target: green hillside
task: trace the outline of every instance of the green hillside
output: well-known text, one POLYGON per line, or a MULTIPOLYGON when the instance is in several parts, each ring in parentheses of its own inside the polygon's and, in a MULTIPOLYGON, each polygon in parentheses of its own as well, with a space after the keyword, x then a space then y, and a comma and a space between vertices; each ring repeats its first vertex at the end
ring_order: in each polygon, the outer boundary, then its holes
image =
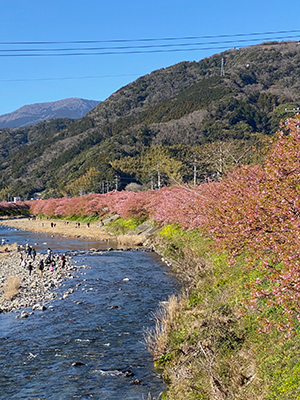
POLYGON ((196 161, 197 179, 218 178, 233 165, 260 161, 261 139, 276 132, 280 120, 293 115, 285 111, 298 107, 300 99, 300 54, 297 42, 273 42, 239 49, 233 49, 196 62, 185 62, 153 72, 140 78, 119 90, 80 120, 73 122, 69 120, 54 120, 23 129, 1 131, 0 140, 0 197, 15 196, 31 197, 35 191, 42 192, 44 196, 74 195, 80 192, 98 191, 118 176, 118 188, 124 188, 129 182, 137 182, 145 186, 157 185, 157 175, 161 174, 162 184, 168 184, 174 181, 192 181, 194 177, 193 161, 196 161), (225 65, 225 75, 220 77, 222 57, 225 65), (252 151, 253 144, 258 151, 252 151))

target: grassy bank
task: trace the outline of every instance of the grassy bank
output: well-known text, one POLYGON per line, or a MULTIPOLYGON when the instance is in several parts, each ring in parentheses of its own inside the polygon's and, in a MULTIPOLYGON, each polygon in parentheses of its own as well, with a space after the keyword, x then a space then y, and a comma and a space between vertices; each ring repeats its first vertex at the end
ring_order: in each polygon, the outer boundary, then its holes
MULTIPOLYGON (((156 367, 160 370, 170 390, 164 394, 163 399, 167 400, 212 399, 257 399, 273 400, 277 399, 288 400, 300 398, 299 374, 300 370, 299 353, 300 348, 299 331, 290 339, 286 340, 283 333, 275 329, 265 332, 260 332, 259 313, 243 306, 243 302, 249 295, 249 287, 256 278, 256 274, 247 270, 242 255, 234 265, 230 267, 226 254, 214 254, 207 239, 203 238, 198 231, 186 232, 175 226, 165 225, 154 240, 154 244, 158 252, 173 264, 179 279, 185 284, 181 296, 171 298, 156 314, 156 329, 146 334, 149 349, 154 358, 156 367)), ((280 319, 280 309, 273 308, 271 317, 280 319)))

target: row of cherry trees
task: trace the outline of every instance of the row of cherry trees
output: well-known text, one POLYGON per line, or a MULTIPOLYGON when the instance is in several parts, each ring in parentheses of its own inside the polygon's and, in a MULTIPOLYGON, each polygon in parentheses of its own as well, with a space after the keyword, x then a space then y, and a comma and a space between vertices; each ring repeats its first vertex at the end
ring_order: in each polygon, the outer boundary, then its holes
POLYGON ((299 258, 300 236, 300 116, 288 120, 278 133, 266 155, 264 165, 246 166, 239 167, 220 182, 209 182, 192 188, 184 186, 165 187, 159 191, 137 192, 112 192, 105 194, 93 194, 71 198, 40 200, 31 203, 31 209, 34 214, 69 217, 73 215, 83 216, 96 214, 100 216, 115 213, 126 218, 136 216, 147 217, 162 224, 171 223, 179 224, 184 229, 200 229, 203 233, 212 237, 217 248, 228 252, 231 258, 229 264, 233 264, 237 255, 247 254, 248 268, 257 275, 251 284, 253 296, 251 306, 260 309, 261 315, 265 315, 264 330, 270 329, 273 322, 271 317, 266 317, 267 311, 276 308, 282 312, 282 318, 276 322, 279 329, 286 330, 288 335, 292 332, 300 318, 300 262, 299 258))
POLYGON ((251 284, 253 293, 252 306, 259 309, 263 318, 265 331, 269 331, 274 323, 289 336, 300 321, 300 261, 299 257, 300 243, 300 120, 298 115, 295 119, 289 119, 278 134, 265 158, 264 166, 245 167, 239 168, 218 186, 220 197, 212 206, 209 218, 206 222, 205 227, 215 240, 216 244, 230 251, 233 256, 246 250, 249 269, 257 273, 257 279, 251 284), (275 322, 272 318, 274 307, 278 310, 275 322))
POLYGON ((24 213, 28 212, 29 213, 31 206, 30 202, 18 202, 14 203, 8 202, 0 202, 0 215, 15 215, 24 213))

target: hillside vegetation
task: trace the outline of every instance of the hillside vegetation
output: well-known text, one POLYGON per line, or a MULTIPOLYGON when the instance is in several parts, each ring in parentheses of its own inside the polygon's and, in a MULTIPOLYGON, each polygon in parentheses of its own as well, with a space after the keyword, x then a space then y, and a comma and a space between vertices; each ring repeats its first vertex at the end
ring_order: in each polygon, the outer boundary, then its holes
POLYGON ((162 184, 169 184, 175 181, 191 182, 194 177, 193 162, 197 162, 197 182, 210 177, 217 179, 234 165, 257 162, 262 159, 260 151, 263 138, 274 134, 281 119, 289 116, 288 111, 299 105, 300 87, 300 56, 297 42, 273 42, 239 49, 233 49, 196 62, 185 62, 147 74, 117 91, 84 117, 68 126, 58 123, 56 128, 45 133, 41 124, 29 128, 36 132, 28 139, 23 130, 2 131, 10 140, 0 142, 0 166, 1 174, 0 189, 3 196, 21 195, 26 198, 37 191, 48 197, 100 191, 102 183, 107 182, 106 190, 113 187, 108 185, 118 176, 118 188, 123 188, 130 182, 137 182, 149 188, 151 183, 157 187, 158 171, 161 175, 162 184), (222 57, 225 61, 225 76, 220 76, 222 57), (86 175, 93 175, 93 179, 86 179, 86 175), (253 145, 259 151, 253 152, 253 145))

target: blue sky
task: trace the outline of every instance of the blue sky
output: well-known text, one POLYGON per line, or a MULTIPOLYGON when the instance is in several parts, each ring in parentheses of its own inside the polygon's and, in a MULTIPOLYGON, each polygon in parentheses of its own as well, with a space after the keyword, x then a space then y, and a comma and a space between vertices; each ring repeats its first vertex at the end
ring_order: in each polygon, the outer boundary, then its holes
POLYGON ((121 87, 154 70, 167 67, 182 61, 199 60, 228 48, 247 46, 269 38, 280 40, 285 36, 293 40, 300 38, 299 11, 299 3, 293 0, 286 6, 281 2, 265 0, 240 1, 200 0, 150 0, 111 0, 106 2, 97 0, 0 0, 0 114, 9 113, 26 104, 59 100, 70 97, 78 97, 96 100, 104 100, 121 87), (122 54, 90 55, 90 50, 84 50, 88 55, 73 56, 68 53, 78 53, 81 47, 128 47, 125 49, 96 50, 98 53, 128 51, 148 51, 158 49, 151 47, 140 49, 135 46, 164 45, 163 52, 157 52, 134 54, 122 54), (199 37, 193 41, 181 39, 170 41, 136 41, 140 39, 182 38, 185 37, 199 37), (49 44, 17 44, 17 42, 66 42, 49 44), (264 32, 292 31, 299 30, 297 33, 290 33, 268 35, 264 32), (185 51, 170 52, 173 44, 184 44, 179 48, 185 51), (200 45, 188 46, 188 43, 207 43, 217 42, 203 46, 208 50, 202 50, 200 45), (24 54, 36 54, 39 48, 44 49, 43 56, 24 56, 24 54), (97 43, 65 43, 77 41, 100 41, 97 43), (250 40, 255 38, 259 40, 240 43, 239 39, 250 40), (246 34, 242 37, 234 36, 225 38, 220 36, 246 34), (115 40, 126 40, 129 42, 109 42, 115 40), (252 33, 263 33, 259 36, 251 36, 252 33), (217 36, 214 38, 202 38, 205 36, 217 36), (69 54, 49 56, 48 54, 69 54), (233 43, 221 43, 229 40, 233 43), (190 47, 198 49, 190 51, 190 47), (77 49, 72 51, 63 49, 77 49))

